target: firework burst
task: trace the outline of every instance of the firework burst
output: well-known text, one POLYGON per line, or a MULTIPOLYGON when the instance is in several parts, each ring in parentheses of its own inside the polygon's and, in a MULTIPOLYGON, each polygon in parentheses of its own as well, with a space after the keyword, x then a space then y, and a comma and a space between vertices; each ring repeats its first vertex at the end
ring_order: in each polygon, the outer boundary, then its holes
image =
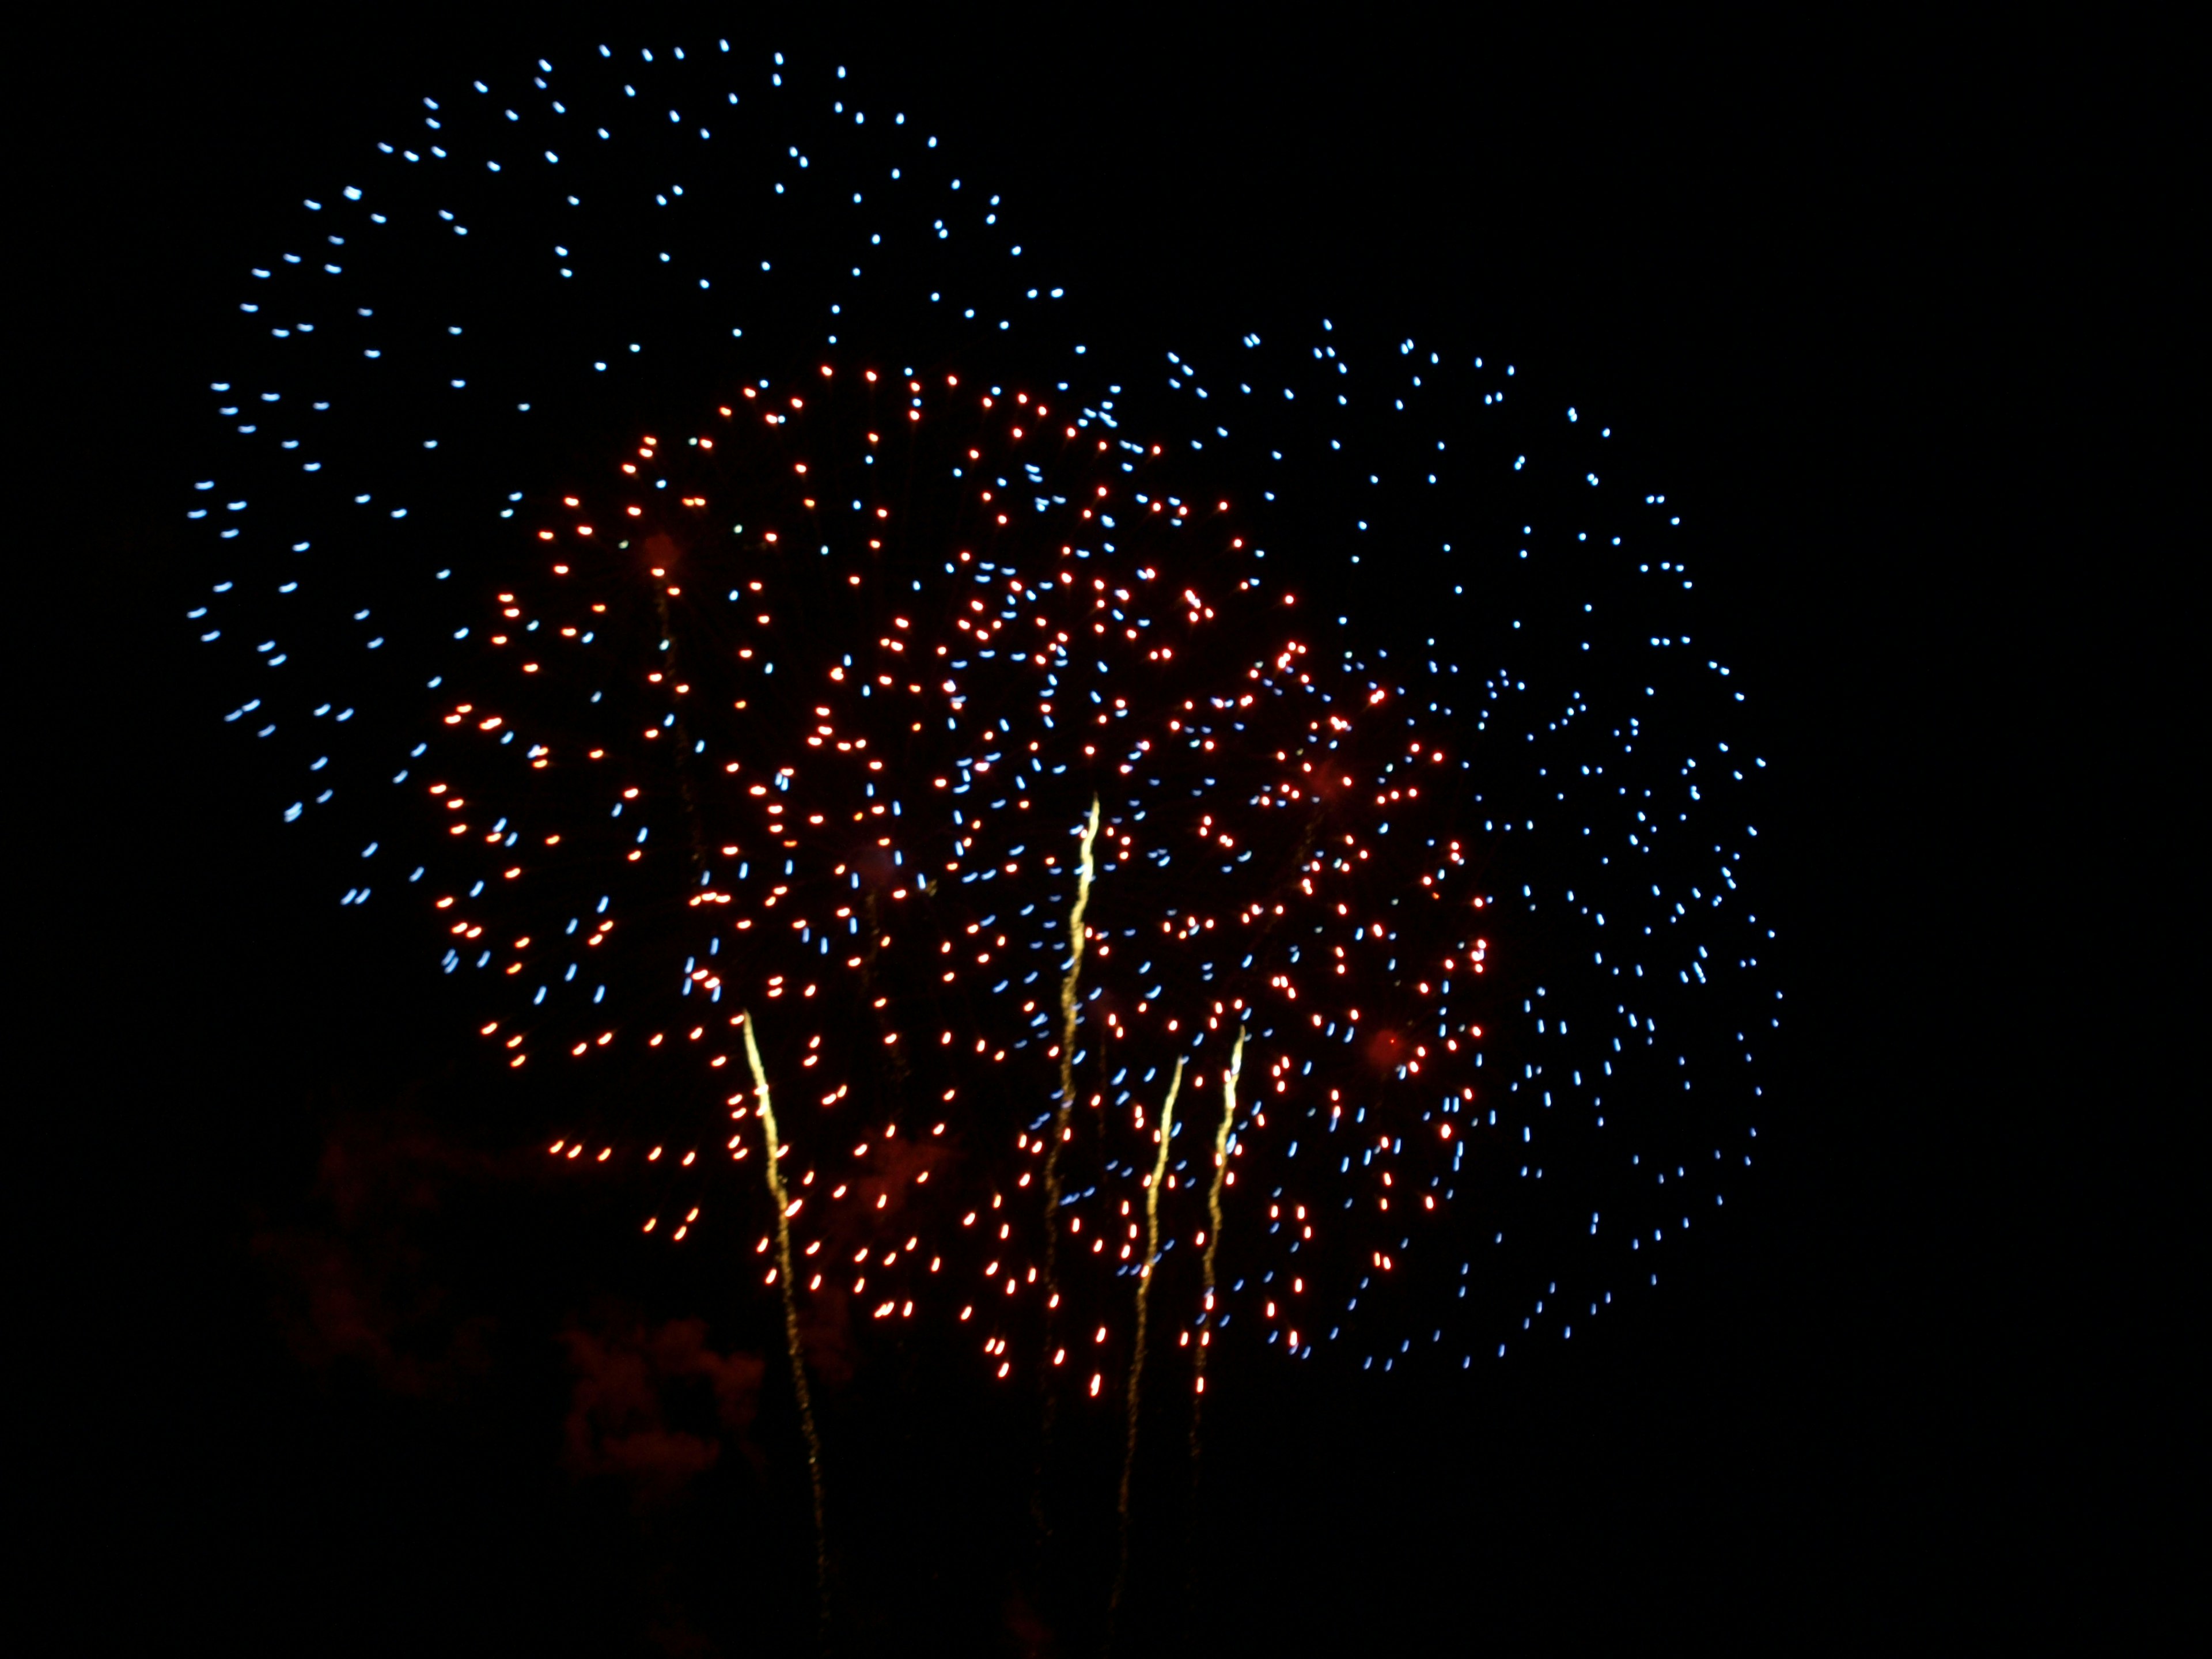
POLYGON ((632 1195, 634 1248, 741 1255, 781 1309, 821 1526, 823 1485, 801 1329, 816 1320, 894 1345, 933 1328, 990 1383, 1030 1379, 1121 1425, 1124 1527, 1143 1398, 1182 1395, 1192 1442, 1218 1343, 1389 1370, 1420 1353, 1462 1370, 1597 1316, 1749 1158, 1753 1042, 1774 1018, 1740 887, 1752 830, 1736 692, 1700 644, 1673 508, 1609 482, 1608 432, 1472 351, 1337 329, 1109 359, 980 186, 900 111, 861 108, 835 72, 709 46, 457 88, 298 214, 246 281, 239 369, 212 389, 232 437, 190 508, 221 568, 192 619, 241 684, 230 717, 294 780, 284 814, 356 861, 342 902, 398 902, 425 920, 471 1022, 532 1092, 546 1157, 632 1195))

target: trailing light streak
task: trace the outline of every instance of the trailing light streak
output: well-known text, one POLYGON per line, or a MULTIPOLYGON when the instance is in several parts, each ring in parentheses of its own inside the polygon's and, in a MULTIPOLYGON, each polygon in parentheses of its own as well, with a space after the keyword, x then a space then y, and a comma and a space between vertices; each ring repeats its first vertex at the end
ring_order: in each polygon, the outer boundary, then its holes
POLYGON ((1245 1033, 1239 1029, 1222 1084, 1223 1108, 1214 1139, 1212 1173, 1208 1192, 1207 1208, 1209 1224, 1203 1255, 1199 1338, 1194 1359, 1194 1382, 1190 1434, 1194 1471, 1200 1448, 1200 1427, 1216 1296, 1216 1258, 1224 1223, 1221 1200, 1224 1185, 1231 1178, 1228 1165, 1245 1033))
MULTIPOLYGON (((1053 1351, 1060 1299, 1057 1269, 1060 1212, 1063 1202, 1060 1171, 1062 1152, 1071 1135, 1075 1096, 1073 1056, 1079 1018, 1078 993, 1086 934, 1085 915, 1095 873, 1093 850, 1101 820, 1099 799, 1094 794, 1090 812, 1080 835, 1077 884, 1069 919, 1069 960, 1060 990, 1060 1097, 1044 1167, 1046 1333, 1041 1352, 1053 1351)), ((1049 1424, 1052 1408, 1048 1374, 1047 1419, 1049 1424)))
POLYGON ((805 1440, 811 1499, 819 1617, 826 1630, 829 1614, 826 1525, 821 1449, 799 1327, 790 1243, 789 1219, 793 1208, 781 1171, 781 1147, 769 1085, 756 1039, 754 1021, 750 1013, 741 1012, 738 1018, 753 1081, 763 1140, 763 1175, 774 1206, 776 1269, 789 1368, 805 1440))
POLYGON ((1122 1462, 1117 1498, 1118 1539, 1116 1571, 1109 1602, 1109 1616, 1119 1608, 1127 1583, 1130 1525, 1130 1495, 1139 1429, 1142 1376, 1147 1355, 1148 1304, 1155 1270, 1160 1256, 1158 1199, 1167 1174, 1176 1103, 1183 1073, 1183 1060, 1178 1056, 1163 1106, 1158 1133, 1158 1149, 1146 1188, 1146 1250, 1135 1291, 1133 1334, 1127 1388, 1127 1419, 1122 1462))

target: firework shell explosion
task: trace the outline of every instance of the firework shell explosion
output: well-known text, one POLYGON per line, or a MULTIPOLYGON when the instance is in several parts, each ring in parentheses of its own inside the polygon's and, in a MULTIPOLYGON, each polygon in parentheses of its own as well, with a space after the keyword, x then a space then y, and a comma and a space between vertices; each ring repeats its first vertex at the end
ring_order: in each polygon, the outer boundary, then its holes
POLYGON ((455 84, 299 207, 242 282, 236 366, 210 393, 226 428, 189 505, 215 568, 191 619, 238 688, 226 717, 264 751, 288 818, 328 847, 346 902, 404 906, 470 1023, 532 1090, 546 1157, 628 1195, 635 1248, 742 1254, 764 1299, 886 1334, 939 1325, 985 1380, 1039 1376, 1072 1400, 1133 1396, 1149 1321, 1155 1389, 1200 1392, 1217 1343, 1371 1367, 1492 1363, 1654 1285, 1668 1242, 1716 1213, 1756 1133, 1755 1045, 1779 1016, 1747 895, 1759 773, 1727 668, 1703 652, 1675 508, 1609 476, 1608 430, 1474 351, 1318 319, 1221 341, 1112 348, 1073 280, 1037 270, 993 191, 897 107, 860 103, 842 69, 708 43, 455 84))

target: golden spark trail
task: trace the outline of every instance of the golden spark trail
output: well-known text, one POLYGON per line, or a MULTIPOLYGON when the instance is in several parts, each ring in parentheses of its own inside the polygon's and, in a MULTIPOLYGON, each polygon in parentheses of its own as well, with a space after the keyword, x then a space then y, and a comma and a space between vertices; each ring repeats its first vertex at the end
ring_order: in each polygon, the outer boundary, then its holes
POLYGON ((1043 1181, 1046 1213, 1044 1276, 1047 1307, 1045 1353, 1048 1382, 1047 1419, 1050 1417, 1048 1379, 1053 1331, 1060 1298, 1056 1273, 1058 1220, 1061 1202, 1060 1162, 1063 1146, 1069 1137, 1075 1093, 1073 1048, 1079 1018, 1078 988, 1085 939, 1085 915, 1095 871, 1092 848, 1101 823, 1101 806, 1096 796, 1081 837, 1078 884, 1070 919, 1071 957, 1061 990, 1062 1030, 1060 1048, 1060 1097, 1051 1139, 1047 1149, 1043 1181))
POLYGON ((775 1208, 776 1272, 781 1289, 787 1353, 807 1453, 816 1540, 818 1616, 825 1632, 828 1622, 826 1540, 820 1445, 805 1370, 797 1316, 788 1224, 790 1207, 779 1164, 779 1141, 769 1087, 755 1037, 753 1023, 748 1012, 739 1015, 748 1061, 754 1079, 759 1118, 764 1138, 765 1176, 775 1208))
POLYGON ((1127 1412, 1124 1455, 1118 1497, 1119 1546, 1116 1572, 1109 1607, 1109 1625, 1122 1600, 1127 1575, 1131 1484, 1139 1425, 1141 1377, 1146 1357, 1148 1297, 1154 1269, 1159 1257, 1158 1198, 1168 1167, 1175 1110, 1184 1062, 1178 1055, 1165 1099, 1158 1133, 1159 1148, 1146 1189, 1146 1251, 1136 1288, 1134 1334, 1127 1389, 1127 1412))
POLYGON ((1191 1436, 1194 1475, 1200 1450, 1200 1419, 1205 1389, 1206 1361, 1216 1293, 1216 1257, 1223 1224, 1221 1201, 1227 1171, 1228 1146, 1233 1124, 1244 1033, 1240 1028, 1223 1082, 1223 1112, 1217 1128, 1214 1147, 1214 1172, 1208 1195, 1208 1228, 1202 1262, 1202 1295, 1200 1328, 1194 1362, 1195 1376, 1191 1436))

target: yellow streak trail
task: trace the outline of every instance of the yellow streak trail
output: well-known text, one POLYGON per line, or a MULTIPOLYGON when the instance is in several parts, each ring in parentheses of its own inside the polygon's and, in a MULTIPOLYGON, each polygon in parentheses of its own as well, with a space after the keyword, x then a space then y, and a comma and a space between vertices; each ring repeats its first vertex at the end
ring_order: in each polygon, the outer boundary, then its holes
POLYGON ((1217 1127, 1214 1147, 1214 1172, 1208 1195, 1209 1226, 1202 1262, 1202 1306, 1200 1340, 1195 1357, 1195 1382, 1191 1433, 1194 1468, 1199 1454, 1200 1414, 1203 1399, 1207 1353, 1216 1291, 1216 1259, 1223 1224, 1221 1201, 1227 1170, 1228 1145, 1236 1110, 1236 1091, 1240 1072, 1245 1033, 1240 1029, 1223 1082, 1223 1112, 1217 1127))
POLYGON ((1081 839, 1078 886, 1070 917, 1071 961, 1061 988, 1062 1030, 1060 1048, 1060 1097, 1046 1156, 1043 1183, 1046 1213, 1044 1276, 1047 1297, 1045 1356, 1048 1378, 1054 1317, 1060 1301, 1057 1273, 1058 1220, 1062 1196, 1060 1173, 1061 1150, 1069 1135, 1075 1093, 1073 1049, 1079 1017, 1078 988, 1085 939, 1084 918, 1095 872, 1093 847, 1101 823, 1100 804, 1095 796, 1081 839))
POLYGON ((1159 1148, 1146 1192, 1146 1250, 1135 1294, 1134 1337, 1127 1389, 1127 1415, 1124 1455, 1118 1496, 1119 1549, 1116 1573, 1109 1603, 1109 1619, 1118 1609, 1127 1584, 1132 1476, 1139 1433, 1142 1371, 1146 1359, 1148 1300, 1152 1275, 1160 1254, 1158 1200, 1168 1166, 1175 1109, 1185 1061, 1177 1058, 1158 1127, 1159 1148))
POLYGON ((753 1078, 764 1144, 765 1177, 775 1206, 777 1272, 781 1288, 787 1355, 807 1452, 816 1543, 818 1615, 825 1630, 829 1620, 824 1504, 820 1444, 804 1361, 797 1315, 788 1223, 790 1207, 778 1158, 780 1146, 769 1087, 755 1037, 754 1023, 748 1011, 739 1015, 747 1059, 753 1078))

